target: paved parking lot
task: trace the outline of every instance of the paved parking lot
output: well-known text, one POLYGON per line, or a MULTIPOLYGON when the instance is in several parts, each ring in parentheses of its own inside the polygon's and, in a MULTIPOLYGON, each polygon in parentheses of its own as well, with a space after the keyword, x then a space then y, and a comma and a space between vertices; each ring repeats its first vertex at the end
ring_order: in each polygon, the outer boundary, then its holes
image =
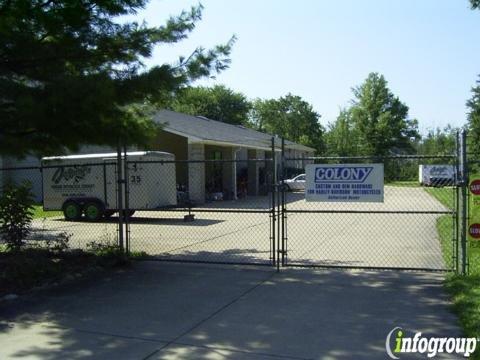
MULTIPOLYGON (((287 197, 287 210, 329 210, 333 213, 288 213, 287 224, 288 263, 292 264, 341 265, 350 266, 395 267, 441 269, 445 268, 436 226, 440 214, 408 213, 414 211, 448 211, 443 205, 421 188, 385 187, 385 202, 356 204, 312 203, 306 202, 302 193, 289 193, 287 197), (393 211, 402 213, 355 213, 355 211, 393 211)), ((270 213, 195 212, 196 221, 184 223, 183 216, 187 213, 162 211, 158 212, 137 212, 131 219, 131 250, 144 252, 160 257, 179 260, 194 260, 245 263, 269 263, 271 255, 271 226, 270 213)), ((116 218, 100 223, 66 222, 59 218, 51 218, 38 225, 48 232, 65 231, 72 234, 71 245, 80 247, 91 241, 116 241, 116 218)), ((216 202, 205 205, 202 210, 226 210, 267 211, 271 204, 271 198, 267 196, 233 201, 216 202)))

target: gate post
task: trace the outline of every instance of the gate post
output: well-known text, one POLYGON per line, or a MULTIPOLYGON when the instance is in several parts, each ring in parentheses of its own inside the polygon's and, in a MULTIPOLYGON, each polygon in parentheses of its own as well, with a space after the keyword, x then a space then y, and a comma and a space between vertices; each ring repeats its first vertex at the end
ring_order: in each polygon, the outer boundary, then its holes
POLYGON ((119 246, 123 251, 124 245, 123 212, 124 214, 123 207, 123 186, 124 180, 122 174, 122 166, 123 168, 122 159, 122 147, 119 139, 117 149, 117 166, 116 164, 117 172, 117 199, 118 215, 119 213, 118 220, 118 233, 119 239, 118 237, 119 246))
POLYGON ((124 233, 124 237, 125 251, 128 256, 130 252, 130 223, 129 219, 130 215, 129 200, 130 195, 129 184, 129 175, 128 162, 127 147, 125 143, 123 147, 124 159, 123 163, 124 165, 124 209, 125 207, 124 214, 124 226, 125 228, 124 233))
POLYGON ((285 242, 285 225, 286 227, 285 220, 285 199, 286 201, 285 194, 285 171, 286 167, 285 160, 285 140, 282 136, 281 151, 281 246, 282 262, 282 266, 285 266, 286 245, 285 242))
POLYGON ((460 175, 459 173, 460 187, 460 230, 461 264, 461 271, 462 275, 466 275, 468 270, 467 267, 467 207, 467 197, 468 175, 467 153, 466 134, 466 130, 462 130, 460 135, 459 148, 460 152, 459 157, 459 167, 460 175))
POLYGON ((272 234, 272 263, 274 266, 277 264, 276 253, 276 207, 275 203, 276 189, 276 170, 275 147, 275 139, 273 136, 271 139, 272 162, 271 187, 271 200, 272 234))

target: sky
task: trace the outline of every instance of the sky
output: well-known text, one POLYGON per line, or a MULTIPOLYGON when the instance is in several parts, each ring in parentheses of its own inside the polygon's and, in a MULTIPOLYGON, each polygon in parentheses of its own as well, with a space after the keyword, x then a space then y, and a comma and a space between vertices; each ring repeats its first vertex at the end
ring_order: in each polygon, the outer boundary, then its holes
MULTIPOLYGON (((198 85, 223 84, 252 98, 276 98, 290 93, 303 97, 320 115, 323 126, 335 120, 341 108, 349 105, 352 98, 351 88, 362 83, 370 72, 379 72, 385 76, 393 93, 410 107, 409 117, 419 119, 421 134, 436 127, 461 126, 466 122, 466 102, 480 72, 480 11, 472 11, 467 0, 225 0, 203 0, 203 17, 188 39, 176 44, 157 46, 152 57, 146 61, 147 66, 177 62, 179 55, 188 55, 198 46, 209 47, 226 42, 234 33, 238 39, 231 55, 232 62, 229 69, 212 79, 199 81, 198 85)), ((146 9, 135 14, 136 21, 145 21, 151 26, 162 25, 168 17, 196 5, 199 1, 181 0, 151 0, 146 9)))

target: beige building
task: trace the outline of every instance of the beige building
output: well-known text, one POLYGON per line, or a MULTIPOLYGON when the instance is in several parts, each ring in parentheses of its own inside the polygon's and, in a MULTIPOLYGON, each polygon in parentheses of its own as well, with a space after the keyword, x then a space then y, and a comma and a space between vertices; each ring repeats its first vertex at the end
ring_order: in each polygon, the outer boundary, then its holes
MULTIPOLYGON (((154 120, 163 126, 150 149, 174 153, 176 161, 176 179, 178 189, 188 192, 191 201, 203 204, 213 193, 222 193, 225 199, 237 199, 240 190, 250 195, 258 195, 267 192, 267 184, 271 182, 268 168, 272 166, 272 143, 272 135, 260 132, 241 126, 232 125, 198 116, 193 116, 166 110, 161 110, 155 114, 154 120)), ((21 161, 9 158, 0 159, 0 166, 7 167, 29 166, 33 169, 1 171, 0 184, 8 179, 15 181, 30 180, 37 200, 41 201, 41 172, 34 169, 40 165, 39 158, 29 157, 21 161)), ((314 155, 314 149, 309 147, 286 140, 285 147, 287 157, 300 159, 314 155)), ((116 150, 107 147, 85 146, 80 149, 79 154, 111 152, 116 150)), ((275 142, 276 159, 280 159, 281 141, 277 138, 275 142)), ((303 161, 299 160, 290 163, 301 171, 304 165, 303 161)))
MULTIPOLYGON (((242 182, 246 188, 248 195, 258 195, 265 192, 269 181, 266 169, 271 166, 272 152, 272 135, 260 132, 238 125, 233 125, 213 120, 200 116, 193 116, 166 110, 162 110, 156 114, 155 121, 163 126, 153 146, 153 150, 172 152, 177 160, 198 161, 189 163, 177 163, 177 183, 188 190, 190 199, 196 202, 204 202, 211 193, 221 192, 227 198, 236 199, 242 182)), ((286 140, 285 144, 286 156, 298 159, 314 156, 314 149, 309 147, 286 140)), ((277 138, 275 142, 276 157, 278 162, 281 152, 281 141, 277 138)), ((301 162, 294 162, 299 169, 304 169, 301 162)))

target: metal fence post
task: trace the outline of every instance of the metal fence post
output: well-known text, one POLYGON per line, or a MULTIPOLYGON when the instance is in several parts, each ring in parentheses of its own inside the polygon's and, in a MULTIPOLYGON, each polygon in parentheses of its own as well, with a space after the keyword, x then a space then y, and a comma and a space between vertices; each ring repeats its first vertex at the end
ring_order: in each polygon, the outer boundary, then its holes
POLYGON ((455 138, 455 182, 454 205, 455 210, 454 229, 454 237, 452 240, 452 260, 454 269, 457 274, 460 270, 459 263, 459 245, 461 222, 461 210, 460 212, 461 202, 460 195, 462 187, 461 188, 460 167, 460 132, 457 130, 455 138))
POLYGON ((122 162, 122 149, 120 141, 118 142, 117 151, 117 196, 118 218, 118 232, 119 240, 118 238, 119 246, 123 251, 124 247, 124 239, 123 218, 124 214, 123 207, 123 191, 122 191, 124 180, 123 181, 122 170, 123 165, 122 162))
POLYGON ((276 255, 276 211, 275 205, 276 187, 275 185, 276 181, 276 170, 275 147, 275 139, 273 136, 271 140, 272 162, 272 186, 271 190, 272 194, 271 201, 272 231, 272 257, 273 265, 275 266, 277 262, 276 255))
POLYGON ((285 256, 286 252, 285 243, 285 209, 286 211, 285 204, 286 199, 285 188, 285 170, 286 166, 285 161, 285 140, 282 136, 281 151, 281 246, 282 262, 282 266, 285 266, 285 256))
POLYGON ((124 233, 125 237, 125 250, 128 255, 130 252, 130 220, 129 197, 130 196, 129 189, 129 175, 128 162, 127 147, 124 143, 123 149, 124 159, 123 163, 124 165, 124 179, 125 177, 124 184, 124 209, 125 207, 124 216, 124 223, 125 229, 124 233))
POLYGON ((460 182, 461 190, 460 194, 461 200, 461 209, 460 207, 461 214, 460 219, 461 223, 460 225, 461 229, 460 233, 461 251, 461 272, 463 276, 467 274, 467 214, 467 197, 468 175, 467 152, 466 135, 466 131, 462 130, 460 137, 460 156, 459 160, 460 174, 460 182))
POLYGON ((280 268, 280 260, 282 257, 282 266, 283 264, 283 257, 282 252, 283 248, 281 246, 282 222, 280 218, 281 214, 281 190, 279 181, 282 176, 283 168, 283 163, 280 155, 280 160, 277 167, 277 163, 275 168, 279 171, 276 173, 275 184, 275 191, 277 195, 277 214, 276 212, 277 220, 277 272, 280 268))

